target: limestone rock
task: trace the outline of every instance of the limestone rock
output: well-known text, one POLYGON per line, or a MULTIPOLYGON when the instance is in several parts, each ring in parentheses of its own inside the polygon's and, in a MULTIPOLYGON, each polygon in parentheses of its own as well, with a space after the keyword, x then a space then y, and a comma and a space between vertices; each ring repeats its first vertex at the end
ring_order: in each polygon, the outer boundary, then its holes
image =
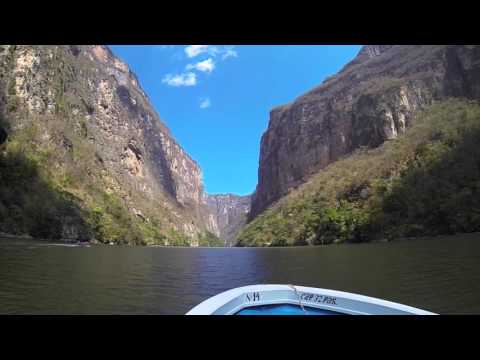
MULTIPOLYGON (((0 109, 9 108, 9 126, 14 132, 35 123, 43 135, 36 140, 40 148, 53 149, 58 154, 59 166, 73 156, 89 149, 96 154, 98 170, 80 174, 101 184, 100 179, 106 183, 105 190, 120 197, 133 214, 144 219, 156 217, 173 229, 177 229, 192 238, 206 229, 202 213, 204 207, 202 173, 198 165, 175 140, 156 112, 135 76, 126 64, 114 55, 108 47, 99 45, 39 46, 18 45, 14 46, 0 46, 0 64, 1 84, 5 94, 0 100, 0 109), (72 127, 75 133, 70 135, 66 129, 72 127)), ((68 223, 64 234, 72 237, 75 233, 68 223)))
POLYGON ((337 74, 328 78, 319 86, 299 97, 292 103, 272 109, 268 128, 261 140, 258 184, 252 199, 251 220, 292 189, 303 183, 313 173, 362 146, 375 147, 404 133, 414 120, 415 113, 436 101, 449 97, 463 97, 476 99, 480 98, 480 46, 474 45, 369 45, 362 48, 357 57, 348 64, 337 74))

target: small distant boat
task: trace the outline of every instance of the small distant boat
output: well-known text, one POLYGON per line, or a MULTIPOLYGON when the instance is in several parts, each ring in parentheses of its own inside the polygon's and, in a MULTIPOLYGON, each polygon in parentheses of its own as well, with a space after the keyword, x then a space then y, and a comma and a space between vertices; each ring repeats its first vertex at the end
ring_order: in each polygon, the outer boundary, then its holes
POLYGON ((352 293, 318 288, 289 285, 252 285, 229 290, 212 297, 204 301, 190 310, 186 315, 436 315, 435 313, 393 302, 352 293))

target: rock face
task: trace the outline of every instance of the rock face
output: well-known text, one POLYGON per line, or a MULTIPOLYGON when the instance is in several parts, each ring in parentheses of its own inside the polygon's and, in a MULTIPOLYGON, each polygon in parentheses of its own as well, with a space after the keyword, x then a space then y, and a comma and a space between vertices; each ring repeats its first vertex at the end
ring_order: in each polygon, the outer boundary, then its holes
POLYGON ((208 211, 208 222, 210 231, 216 235, 221 239, 224 240, 225 246, 235 246, 235 239, 237 235, 246 222, 247 216, 250 210, 250 196, 242 196, 231 194, 221 194, 213 195, 205 194, 205 200, 208 211))
POLYGON ((268 130, 262 135, 257 188, 252 197, 252 207, 249 217, 250 221, 291 189, 303 183, 309 176, 343 156, 362 146, 375 147, 387 140, 395 138, 411 124, 415 113, 436 101, 449 97, 480 98, 480 47, 475 45, 423 45, 419 46, 401 45, 371 45, 363 47, 355 59, 348 64, 336 75, 326 79, 320 86, 301 96, 292 103, 271 110, 268 130))
MULTIPOLYGON (((117 194, 132 213, 147 223, 152 216, 157 216, 165 228, 172 228, 192 239, 190 245, 196 245, 194 237, 206 229, 202 214, 204 210, 202 172, 198 165, 174 139, 153 108, 135 76, 123 62, 104 46, 4 46, 0 47, 0 68, 2 75, 2 82, 7 90, 1 101, 9 110, 9 120, 12 133, 34 123, 40 126, 42 134, 35 139, 40 147, 54 149, 60 154, 77 151, 86 147, 95 153, 99 171, 90 175, 100 177, 105 181, 105 192, 117 194), (72 127, 72 134, 61 129, 63 123, 72 127)), ((69 238, 75 235, 75 229, 67 225, 69 238)), ((3 140, 3 133, 0 128, 0 136, 3 140)))

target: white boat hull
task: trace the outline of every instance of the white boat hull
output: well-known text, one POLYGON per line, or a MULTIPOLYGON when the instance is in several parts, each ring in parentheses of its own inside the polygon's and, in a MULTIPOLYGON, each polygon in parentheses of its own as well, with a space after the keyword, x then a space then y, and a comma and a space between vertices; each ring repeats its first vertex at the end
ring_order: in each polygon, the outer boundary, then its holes
POLYGON ((244 309, 266 305, 283 304, 288 304, 326 310, 341 314, 356 315, 436 315, 431 312, 401 304, 366 296, 345 292, 326 289, 287 285, 253 285, 231 289, 208 299, 191 309, 186 315, 233 315, 244 309))

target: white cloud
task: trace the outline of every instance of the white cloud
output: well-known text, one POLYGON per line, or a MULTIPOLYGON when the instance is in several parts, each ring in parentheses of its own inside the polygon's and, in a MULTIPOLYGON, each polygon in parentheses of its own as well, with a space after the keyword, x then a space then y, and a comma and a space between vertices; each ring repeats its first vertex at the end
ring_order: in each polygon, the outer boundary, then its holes
POLYGON ((185 52, 189 58, 195 57, 207 51, 208 51, 209 46, 207 45, 190 45, 185 48, 185 52))
POLYGON ((211 102, 209 98, 206 98, 202 100, 200 104, 200 108, 203 109, 207 108, 211 106, 211 102))
POLYGON ((199 45, 190 45, 185 48, 185 52, 188 58, 192 58, 204 53, 206 53, 213 57, 220 56, 223 61, 231 57, 238 57, 238 53, 234 50, 234 46, 221 46, 199 45))
POLYGON ((222 60, 225 60, 231 57, 235 57, 235 59, 238 55, 236 51, 231 48, 225 48, 222 56, 222 60))
POLYGON ((196 74, 192 72, 187 72, 189 73, 175 74, 177 75, 168 74, 162 79, 162 83, 166 83, 167 85, 176 87, 185 86, 194 86, 198 83, 197 82, 196 74))
POLYGON ((195 64, 188 64, 186 67, 187 70, 195 69, 202 72, 211 72, 213 71, 215 67, 215 63, 214 63, 212 58, 210 58, 203 61, 199 62, 195 64))
MULTIPOLYGON (((210 73, 217 67, 219 63, 229 58, 238 57, 238 52, 234 50, 234 46, 221 46, 199 45, 189 45, 182 48, 188 58, 194 58, 204 53, 203 60, 201 56, 198 62, 187 64, 185 68, 185 72, 178 74, 174 74, 170 73, 164 76, 161 82, 174 87, 189 87, 197 85, 197 75, 201 72, 210 73)), ((202 103, 201 108, 205 108, 210 106, 210 99, 205 99, 202 103)), ((181 51, 175 53, 176 60, 184 59, 184 55, 181 51)), ((169 49, 174 47, 176 45, 159 45, 159 49, 169 49)))

